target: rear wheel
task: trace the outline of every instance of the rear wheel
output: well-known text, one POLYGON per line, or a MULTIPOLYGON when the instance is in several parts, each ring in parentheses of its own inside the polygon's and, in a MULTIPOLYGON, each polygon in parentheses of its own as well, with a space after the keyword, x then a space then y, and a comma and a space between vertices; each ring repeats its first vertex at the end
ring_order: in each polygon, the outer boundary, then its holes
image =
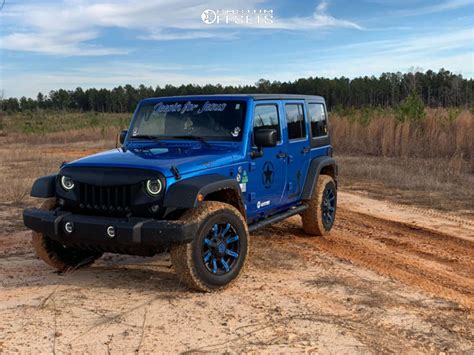
POLYGON ((311 199, 307 201, 308 208, 301 214, 303 223, 303 229, 307 234, 321 236, 327 234, 331 229, 334 223, 336 215, 337 199, 337 192, 335 183, 332 177, 325 175, 320 175, 317 182, 315 190, 311 199))
MULTIPOLYGON (((96 253, 86 250, 68 247, 67 247, 43 234, 33 231, 32 234, 32 243, 37 256, 49 265, 59 271, 65 271, 91 265, 96 260, 102 256, 102 253, 96 253)), ((50 199, 45 201, 41 207, 42 209, 51 210, 56 207, 56 203, 55 199, 50 199)))
POLYGON ((201 203, 199 207, 188 211, 181 217, 182 220, 195 221, 199 224, 197 234, 191 243, 171 246, 171 260, 179 279, 192 288, 206 292, 223 289, 236 280, 244 268, 249 248, 249 240, 246 222, 239 211, 231 205, 222 202, 206 201, 201 203))

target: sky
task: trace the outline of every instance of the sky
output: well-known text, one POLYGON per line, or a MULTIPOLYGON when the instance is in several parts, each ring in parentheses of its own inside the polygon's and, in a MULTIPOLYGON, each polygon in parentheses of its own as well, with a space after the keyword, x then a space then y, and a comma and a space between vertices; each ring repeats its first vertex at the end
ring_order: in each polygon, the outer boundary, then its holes
POLYGON ((153 86, 171 84, 207 84, 240 85, 253 84, 260 79, 290 81, 309 76, 338 77, 377 76, 384 72, 423 70, 444 68, 468 78, 474 78, 474 0, 316 0, 238 0, 151 0, 143 1, 121 0, 5 0, 0 15, 0 89, 4 97, 35 97, 39 91, 45 94, 54 89, 97 88, 111 88, 124 84, 153 86))

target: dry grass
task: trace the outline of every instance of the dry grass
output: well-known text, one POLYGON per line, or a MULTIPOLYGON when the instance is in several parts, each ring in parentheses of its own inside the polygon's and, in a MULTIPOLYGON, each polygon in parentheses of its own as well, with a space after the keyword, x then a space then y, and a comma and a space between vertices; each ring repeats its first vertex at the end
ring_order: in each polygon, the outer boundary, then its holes
POLYGON ((102 150, 114 148, 116 129, 110 128, 107 135, 103 136, 103 130, 99 128, 85 128, 87 129, 64 132, 56 132, 36 135, 30 134, 23 134, 14 132, 0 137, 0 229, 6 232, 17 230, 22 227, 21 213, 23 208, 27 206, 37 206, 41 205, 41 200, 30 197, 29 193, 34 180, 39 177, 57 172, 59 167, 62 162, 71 160, 102 150))
POLYGON ((335 147, 335 152, 340 154, 380 156, 391 157, 407 157, 460 159, 470 163, 471 172, 473 167, 471 162, 474 157, 474 116, 468 110, 453 114, 450 110, 440 109, 427 109, 426 119, 419 123, 407 121, 403 122, 398 121, 393 113, 381 111, 374 111, 373 116, 368 120, 362 120, 357 116, 342 116, 335 114, 331 116, 331 127, 332 141, 335 147))
POLYGON ((6 203, 16 205, 21 205, 27 197, 32 183, 36 177, 56 172, 61 163, 90 153, 101 148, 110 148, 115 146, 117 134, 120 129, 127 127, 131 114, 109 114, 89 112, 50 112, 39 110, 32 112, 16 113, 9 115, 0 112, 0 203, 6 203))
POLYGON ((114 143, 118 132, 118 129, 114 127, 108 127, 103 129, 93 128, 78 129, 69 131, 48 133, 49 134, 31 134, 13 133, 5 137, 5 142, 8 143, 22 142, 29 145, 36 145, 53 144, 68 145, 72 143, 93 141, 98 140, 106 140, 114 143))
POLYGON ((72 142, 66 145, 59 143, 51 143, 52 140, 46 138, 41 144, 23 143, 10 144, 5 145, 0 142, 0 162, 1 166, 0 171, 0 203, 9 203, 20 204, 28 195, 29 190, 33 182, 37 177, 50 174, 57 171, 62 162, 73 160, 85 155, 91 154, 97 151, 114 148, 114 140, 101 139, 95 136, 88 136, 90 140, 86 140, 77 142, 72 142))
POLYGON ((383 198, 389 198, 400 202, 438 209, 474 216, 474 132, 474 117, 472 112, 441 109, 426 109, 426 119, 420 122, 398 121, 394 113, 373 110, 370 115, 361 111, 345 116, 333 114, 331 118, 332 141, 340 163, 341 183, 343 187, 368 191, 373 195, 383 198))
POLYGON ((401 203, 448 211, 452 214, 458 214, 474 218, 474 174, 464 171, 460 173, 458 163, 445 159, 377 157, 361 156, 337 156, 340 169, 340 186, 344 189, 368 191, 372 196, 382 199, 389 199, 401 203))
POLYGON ((127 127, 132 114, 126 113, 109 113, 87 112, 45 111, 41 109, 34 111, 30 111, 7 114, 0 112, 0 128, 10 133, 22 133, 28 135, 42 135, 54 132, 62 132, 92 128, 106 129, 110 127, 127 127))

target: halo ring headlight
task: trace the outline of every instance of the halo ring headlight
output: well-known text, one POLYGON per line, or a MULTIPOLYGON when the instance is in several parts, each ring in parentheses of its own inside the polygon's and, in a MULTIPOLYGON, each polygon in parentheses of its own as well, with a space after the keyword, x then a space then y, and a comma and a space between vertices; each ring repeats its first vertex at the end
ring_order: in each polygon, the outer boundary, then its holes
POLYGON ((157 180, 147 180, 146 183, 146 191, 149 195, 153 196, 157 196, 162 190, 162 184, 160 179, 155 179, 157 180))
POLYGON ((61 186, 64 190, 69 191, 73 189, 74 187, 74 181, 69 177, 65 176, 61 176, 60 183, 61 181, 61 186))

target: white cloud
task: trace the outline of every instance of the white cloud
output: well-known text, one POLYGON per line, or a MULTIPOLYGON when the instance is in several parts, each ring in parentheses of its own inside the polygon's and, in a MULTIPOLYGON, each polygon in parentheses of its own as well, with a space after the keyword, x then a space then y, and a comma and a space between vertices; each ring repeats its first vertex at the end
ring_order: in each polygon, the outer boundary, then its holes
POLYGON ((14 33, 3 37, 1 46, 6 49, 15 50, 25 50, 33 52, 72 56, 97 56, 117 54, 127 54, 127 50, 111 48, 106 48, 89 44, 80 44, 82 43, 97 38, 97 32, 77 32, 66 35, 63 33, 59 34, 51 33, 37 33, 31 32, 29 33, 14 33))
POLYGON ((349 45, 332 47, 324 49, 320 48, 317 52, 304 52, 305 60, 287 61, 285 67, 299 68, 288 75, 289 77, 320 76, 338 77, 342 76, 353 77, 364 75, 377 75, 383 72, 394 72, 398 71, 405 72, 411 67, 417 67, 436 70, 441 68, 445 68, 469 78, 474 77, 474 54, 472 50, 472 28, 461 28, 460 29, 450 30, 445 29, 444 33, 437 36, 429 34, 417 34, 391 39, 354 43, 349 45))
POLYGON ((173 32, 159 30, 148 34, 138 36, 138 39, 149 40, 178 40, 201 39, 213 38, 216 39, 221 38, 230 39, 234 39, 238 38, 237 33, 228 32, 222 33, 213 32, 207 31, 172 31, 173 32))
POLYGON ((401 10, 394 13, 399 16, 408 16, 425 15, 435 13, 443 12, 457 9, 468 6, 474 4, 474 0, 446 0, 441 2, 427 6, 423 7, 401 10))
MULTIPOLYGON (((342 27, 360 29, 358 25, 350 21, 335 18, 327 13, 328 2, 321 1, 312 16, 283 18, 275 15, 273 23, 266 26, 253 24, 243 25, 215 25, 209 26, 203 23, 200 16, 204 9, 236 9, 234 0, 151 0, 140 2, 129 0, 63 0, 62 3, 52 2, 25 4, 13 3, 3 11, 2 16, 5 22, 4 35, 0 40, 0 46, 5 49, 37 52, 54 55, 100 55, 121 54, 128 51, 118 48, 112 48, 90 44, 101 38, 103 29, 116 28, 138 31, 137 38, 151 40, 169 40, 211 38, 237 38, 237 30, 252 28, 294 30, 304 31, 313 29, 342 27)), ((263 6, 261 0, 239 0, 238 9, 259 9, 263 6)))
POLYGON ((331 15, 327 14, 327 10, 328 4, 326 1, 322 1, 317 7, 314 14, 314 18, 319 27, 343 27, 361 29, 361 27, 355 23, 347 20, 337 19, 331 15))
POLYGON ((127 84, 137 86, 141 84, 154 87, 158 85, 163 86, 167 84, 178 85, 191 83, 200 85, 211 84, 241 85, 254 83, 258 78, 237 74, 231 70, 221 67, 202 65, 180 65, 165 63, 157 63, 149 64, 121 62, 105 62, 98 64, 80 67, 72 70, 57 70, 46 73, 36 72, 10 75, 6 71, 0 89, 4 89, 5 97, 36 97, 38 92, 46 94, 55 89, 62 88, 70 91, 77 87, 88 88, 111 88, 127 84))
POLYGON ((316 7, 312 16, 282 18, 274 15, 273 22, 265 25, 259 24, 250 25, 250 26, 264 28, 287 30, 297 30, 302 31, 326 28, 349 28, 361 30, 361 26, 354 22, 336 18, 328 13, 327 11, 329 4, 326 0, 322 0, 316 7))
POLYGON ((301 53, 273 53, 274 62, 264 66, 257 62, 242 63, 238 72, 224 64, 217 66, 209 64, 143 63, 130 63, 121 61, 105 62, 80 67, 70 70, 58 70, 46 73, 31 72, 22 74, 5 67, 0 69, 4 75, 0 89, 5 89, 5 96, 26 96, 35 97, 38 91, 45 93, 58 88, 73 89, 79 86, 86 88, 111 88, 129 83, 136 86, 142 84, 149 86, 172 84, 177 85, 192 83, 203 85, 209 83, 227 85, 239 85, 252 84, 261 77, 273 80, 287 81, 302 77, 316 76, 335 77, 353 77, 367 75, 378 75, 384 72, 405 72, 411 67, 436 70, 443 67, 469 78, 474 77, 474 61, 469 27, 446 31, 441 35, 434 37, 428 33, 407 35, 401 38, 355 43, 345 46, 321 47, 313 51, 309 50, 301 53))

